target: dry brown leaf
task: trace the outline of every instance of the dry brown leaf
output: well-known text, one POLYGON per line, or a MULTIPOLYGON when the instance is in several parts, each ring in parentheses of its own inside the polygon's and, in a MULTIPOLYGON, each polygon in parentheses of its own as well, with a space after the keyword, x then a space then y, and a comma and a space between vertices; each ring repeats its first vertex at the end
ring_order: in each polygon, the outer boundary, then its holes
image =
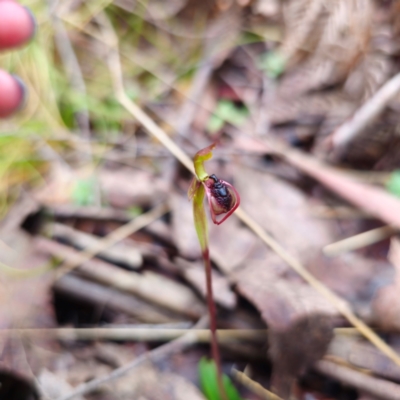
POLYGON ((86 169, 78 170, 70 170, 59 164, 54 164, 47 184, 36 192, 35 197, 40 203, 47 205, 58 205, 72 202, 74 193, 76 186, 80 181, 94 178, 94 185, 97 185, 96 189, 97 193, 93 193, 98 203, 106 203, 113 207, 128 209, 134 205, 147 206, 153 203, 154 199, 161 200, 165 191, 165 185, 151 174, 147 172, 124 168, 113 170, 103 169, 96 171, 86 169))
POLYGON ((337 310, 330 302, 308 285, 297 277, 289 275, 287 268, 276 255, 264 256, 263 261, 249 261, 245 267, 232 276, 236 279, 238 291, 257 307, 269 328, 268 340, 270 345, 270 355, 274 363, 272 380, 274 391, 283 398, 289 398, 292 384, 295 376, 302 373, 314 362, 324 355, 332 336, 333 318, 338 316, 337 310))
POLYGON ((280 50, 289 61, 303 49, 312 52, 312 56, 322 58, 330 58, 334 60, 339 68, 350 68, 354 61, 365 48, 368 42, 371 19, 373 14, 373 3, 369 0, 336 0, 332 1, 314 0, 299 0, 286 3, 284 11, 287 35, 280 50))
POLYGON ((140 171, 126 168, 127 169, 109 170, 103 170, 98 173, 98 177, 100 184, 100 190, 106 202, 112 206, 119 208, 128 208, 134 205, 140 205, 147 206, 156 200, 158 204, 165 195, 166 186, 152 174, 144 171, 140 171))
POLYGON ((400 241, 398 237, 392 239, 390 248, 389 259, 393 265, 395 270, 395 275, 393 283, 380 289, 377 294, 372 303, 373 319, 375 323, 385 330, 399 332, 400 330, 400 300, 399 296, 400 284, 400 241))
MULTIPOLYGON (((354 110, 356 105, 353 103, 341 93, 337 92, 327 93, 309 94, 304 96, 296 97, 291 96, 278 98, 271 106, 268 110, 268 115, 273 125, 284 124, 290 122, 297 122, 300 124, 312 125, 316 127, 326 118, 330 116, 338 118, 337 124, 343 123, 343 118, 347 118, 354 110)), ((290 85, 287 90, 290 90, 290 85)))
POLYGON ((290 250, 292 254, 304 260, 327 244, 333 241, 332 232, 328 223, 312 217, 309 211, 311 205, 303 192, 293 186, 268 174, 241 166, 235 177, 235 185, 241 196, 241 205, 258 223, 274 236, 277 241, 284 247, 290 250))
POLYGON ((273 363, 272 387, 275 393, 285 399, 290 397, 293 382, 296 376, 304 374, 308 368, 323 357, 333 336, 333 326, 331 318, 323 314, 318 314, 309 315, 299 319, 290 326, 283 330, 279 329, 270 328, 268 332, 269 354, 272 359, 273 363))
POLYGON ((370 303, 376 292, 376 290, 389 282, 391 278, 391 266, 387 262, 375 260, 363 257, 357 254, 349 253, 333 258, 325 257, 321 255, 308 260, 308 270, 317 278, 343 298, 348 300, 357 310, 364 317, 369 318, 369 313, 370 303))
POLYGON ((274 255, 266 255, 263 261, 249 261, 245 267, 233 275, 235 281, 239 292, 243 295, 258 308, 267 324, 277 329, 284 329, 292 324, 299 319, 316 313, 331 316, 337 316, 338 312, 334 306, 314 289, 297 277, 288 277, 287 267, 274 255))
POLYGON ((209 239, 210 255, 212 259, 224 274, 228 276, 236 269, 242 265, 248 256, 254 249, 258 239, 247 229, 241 226, 239 221, 235 218, 230 218, 222 224, 218 226, 210 223, 209 232, 209 239))

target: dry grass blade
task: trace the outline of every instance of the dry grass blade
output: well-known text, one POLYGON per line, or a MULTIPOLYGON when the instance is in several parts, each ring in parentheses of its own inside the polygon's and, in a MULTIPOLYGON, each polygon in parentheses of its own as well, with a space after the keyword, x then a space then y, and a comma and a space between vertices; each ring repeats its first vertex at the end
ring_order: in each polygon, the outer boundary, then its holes
MULTIPOLYGON (((44 329, 20 329, 0 330, 0 334, 18 334, 22 336, 33 337, 54 337, 60 340, 108 340, 153 342, 168 341, 175 339, 189 332, 193 333, 196 337, 196 341, 200 343, 210 343, 210 333, 209 329, 187 329, 165 328, 123 328, 119 327, 107 328, 99 328, 66 328, 44 329)), ((217 330, 218 338, 221 343, 240 341, 246 341, 264 343, 267 337, 267 330, 263 329, 256 330, 252 329, 226 329, 222 330, 217 330)))
MULTIPOLYGON (((305 279, 308 283, 329 300, 344 317, 378 348, 398 365, 400 365, 400 356, 389 346, 370 328, 360 319, 354 314, 346 303, 308 272, 302 264, 285 250, 272 237, 268 235, 260 225, 249 216, 243 210, 239 208, 235 213, 241 220, 291 267, 305 279)), ((105 31, 105 25, 107 25, 107 31, 103 33, 107 38, 106 42, 112 44, 108 59, 108 63, 114 86, 115 94, 120 103, 131 113, 134 118, 138 121, 146 128, 147 132, 156 138, 186 167, 193 172, 193 165, 190 157, 177 146, 168 136, 148 115, 129 99, 125 92, 123 84, 122 71, 119 57, 118 46, 118 39, 109 23, 104 23, 104 15, 101 21, 105 31)))
POLYGON ((150 223, 159 218, 168 211, 167 205, 163 204, 156 207, 147 213, 143 214, 124 225, 118 228, 102 239, 98 241, 96 245, 82 252, 75 262, 63 265, 57 272, 57 278, 58 278, 69 272, 90 259, 100 252, 109 247, 110 247, 119 242, 131 234, 141 229, 150 223))
POLYGON ((245 386, 250 390, 263 399, 268 400, 284 400, 278 396, 266 389, 261 385, 257 382, 254 381, 250 378, 244 373, 235 369, 232 369, 232 373, 234 378, 240 383, 245 386))
POLYGON ((397 229, 390 226, 386 226, 377 228, 339 241, 326 246, 323 249, 324 254, 331 257, 336 256, 343 253, 356 250, 365 247, 383 240, 393 235, 397 232, 397 229))
MULTIPOLYGON (((71 87, 73 88, 84 97, 87 97, 87 92, 85 83, 79 63, 72 44, 70 40, 67 32, 61 20, 57 15, 56 10, 58 1, 52 0, 50 3, 52 23, 54 28, 55 42, 59 53, 70 81, 71 87)), ((86 106, 84 110, 77 113, 76 116, 77 124, 79 127, 83 136, 86 140, 90 140, 90 129, 89 114, 86 106)), ((85 142, 86 147, 85 151, 90 158, 92 150, 89 142, 85 142)))

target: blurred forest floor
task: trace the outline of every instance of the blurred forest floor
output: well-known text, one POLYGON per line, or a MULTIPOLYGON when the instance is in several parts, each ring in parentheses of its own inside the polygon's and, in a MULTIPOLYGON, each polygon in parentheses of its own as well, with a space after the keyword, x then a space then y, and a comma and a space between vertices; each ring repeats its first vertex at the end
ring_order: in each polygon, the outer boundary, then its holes
POLYGON ((207 163, 207 171, 235 185, 241 197, 241 209, 220 226, 209 226, 215 297, 224 370, 239 391, 228 400, 293 399, 400 399, 400 152, 400 2, 395 0, 103 0, 84 1, 76 0, 25 1, 39 20, 36 38, 24 49, 0 54, 0 65, 23 78, 29 89, 29 99, 23 112, 0 123, 0 399, 185 400, 219 400, 218 392, 203 393, 199 381, 213 381, 198 362, 209 353, 204 271, 187 193, 191 178, 190 159, 196 152, 217 140, 214 158, 207 163))

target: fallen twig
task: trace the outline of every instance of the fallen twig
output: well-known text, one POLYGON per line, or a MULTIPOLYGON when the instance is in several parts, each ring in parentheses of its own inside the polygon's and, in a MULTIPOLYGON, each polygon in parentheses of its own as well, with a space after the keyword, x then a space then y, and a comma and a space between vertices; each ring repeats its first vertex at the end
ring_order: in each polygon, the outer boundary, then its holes
POLYGON ((131 217, 128 212, 121 210, 111 208, 107 208, 91 206, 74 206, 70 204, 63 205, 46 205, 45 212, 46 212, 59 218, 83 218, 99 220, 111 220, 125 223, 131 220, 131 217))
POLYGON ((53 287, 57 294, 61 294, 84 302, 94 306, 95 310, 101 313, 111 310, 116 312, 120 312, 133 317, 140 321, 148 323, 161 323, 176 322, 182 319, 182 314, 174 313, 162 307, 157 306, 139 298, 131 293, 125 293, 107 285, 107 286, 91 281, 84 279, 73 274, 68 274, 57 280, 53 287))
MULTIPOLYGON (((43 329, 10 329, 0 330, 0 334, 18 334, 22 336, 37 337, 49 336, 61 340, 112 340, 125 341, 148 342, 160 342, 169 341, 180 337, 189 332, 193 333, 198 343, 210 343, 210 331, 207 329, 184 329, 162 328, 126 328, 122 327, 102 328, 94 327, 96 328, 65 328, 43 329)), ((263 329, 258 330, 248 329, 223 329, 217 330, 218 338, 221 343, 243 342, 243 341, 255 343, 265 343, 267 336, 267 330, 263 329)))
POLYGON ((125 292, 132 293, 137 296, 159 306, 193 319, 197 318, 204 313, 204 305, 193 292, 186 286, 167 278, 149 271, 143 274, 132 271, 127 271, 100 260, 90 260, 82 261, 81 253, 69 247, 45 238, 35 238, 36 244, 41 251, 49 253, 56 257, 63 257, 68 265, 79 265, 79 274, 108 286, 110 286, 125 292))
POLYGON ((84 250, 75 258, 73 262, 65 263, 61 266, 57 272, 57 278, 69 272, 93 257, 97 254, 105 249, 114 245, 133 233, 141 229, 153 221, 159 218, 168 211, 167 205, 163 204, 156 207, 150 211, 135 218, 126 224, 116 229, 108 235, 97 242, 94 246, 84 250))
MULTIPOLYGON (((67 242, 75 247, 82 249, 87 249, 100 247, 99 243, 102 239, 102 238, 75 229, 67 225, 57 223, 53 223, 46 225, 45 232, 56 238, 67 242)), ((105 248, 98 253, 99 256, 113 263, 122 264, 136 270, 142 265, 142 257, 140 251, 136 248, 132 246, 129 246, 123 243, 116 243, 115 245, 105 248)))

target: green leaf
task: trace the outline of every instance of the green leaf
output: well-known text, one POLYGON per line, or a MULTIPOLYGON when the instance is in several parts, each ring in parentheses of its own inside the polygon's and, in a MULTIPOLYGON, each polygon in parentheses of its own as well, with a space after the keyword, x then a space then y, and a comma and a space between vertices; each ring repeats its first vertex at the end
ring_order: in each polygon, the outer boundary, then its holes
POLYGON ((278 52, 274 51, 269 51, 262 56, 258 64, 259 68, 264 71, 270 78, 275 79, 279 77, 284 71, 286 66, 286 61, 282 55, 278 52))
POLYGON ((74 185, 72 191, 72 200, 75 205, 82 206, 86 206, 94 204, 95 196, 94 198, 97 188, 97 180, 93 177, 89 177, 91 178, 81 179, 77 180, 74 185))
POLYGON ((143 213, 143 209, 139 206, 132 206, 127 210, 128 212, 128 213, 131 218, 134 218, 142 214, 143 213))
POLYGON ((386 187, 389 192, 398 197, 400 197, 400 170, 395 170, 397 171, 392 172, 386 184, 386 187))
POLYGON ((240 126, 248 119, 249 113, 246 107, 240 106, 235 105, 233 101, 227 100, 220 100, 217 105, 216 109, 214 113, 211 117, 207 125, 208 131, 213 133, 216 132, 222 128, 226 122, 236 126, 240 126))
POLYGON ((225 124, 225 120, 216 115, 212 115, 209 120, 207 126, 207 130, 212 133, 218 132, 221 128, 222 129, 225 124))
MULTIPOLYGON (((217 369, 214 360, 208 360, 203 357, 199 363, 199 373, 200 383, 204 394, 208 400, 222 400, 219 391, 217 373, 217 369)), ((242 398, 228 376, 224 374, 223 377, 223 384, 228 400, 242 400, 242 398)))
POLYGON ((208 240, 207 219, 204 207, 204 202, 205 192, 204 185, 200 184, 194 194, 193 201, 193 207, 194 223, 201 249, 203 253, 208 250, 208 240))

